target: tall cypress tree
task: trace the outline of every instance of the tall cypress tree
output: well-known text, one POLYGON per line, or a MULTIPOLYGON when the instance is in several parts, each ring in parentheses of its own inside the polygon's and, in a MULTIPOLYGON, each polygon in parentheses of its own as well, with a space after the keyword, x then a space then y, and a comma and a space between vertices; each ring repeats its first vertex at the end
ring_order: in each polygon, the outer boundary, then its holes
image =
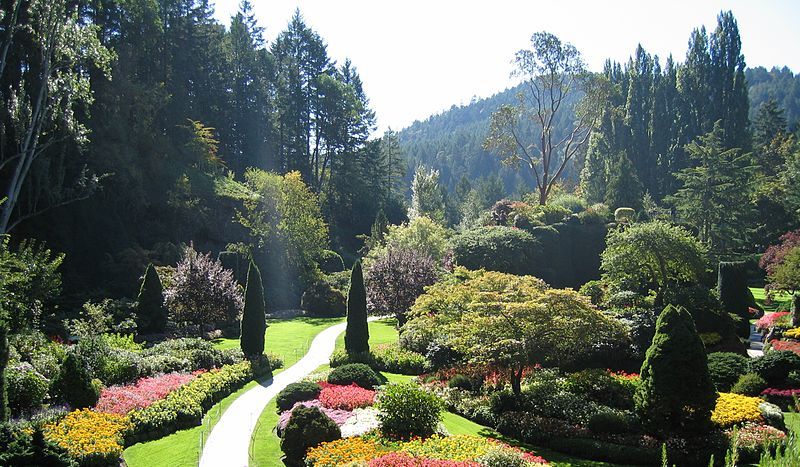
POLYGON ((153 264, 149 264, 145 272, 145 276, 140 289, 138 297, 136 310, 137 316, 140 320, 140 331, 145 334, 148 333, 159 333, 164 331, 167 321, 167 311, 164 305, 163 288, 162 284, 153 264))
POLYGON ((0 423, 7 421, 9 417, 9 412, 7 402, 7 395, 5 375, 5 369, 7 365, 9 356, 9 347, 7 338, 8 328, 4 320, 0 317, 0 423))
POLYGON ((353 267, 351 274, 347 303, 347 321, 345 333, 345 345, 346 351, 350 354, 364 353, 369 351, 369 335, 367 319, 367 312, 366 293, 363 276, 361 261, 357 260, 353 267))
POLYGON ((265 343, 265 333, 267 326, 266 322, 265 307, 262 281, 260 272, 256 265, 251 261, 248 272, 244 309, 241 324, 240 346, 245 356, 257 356, 263 354, 265 343))
POLYGON ((648 428, 654 433, 664 433, 695 434, 707 432, 710 427, 710 418, 716 402, 716 391, 709 375, 705 348, 696 330, 692 316, 685 309, 668 305, 662 312, 657 320, 655 334, 640 372, 641 381, 634 398, 637 413, 648 428))
POLYGON ((629 207, 638 210, 640 209, 643 195, 642 185, 637 175, 636 170, 624 150, 618 154, 617 158, 613 162, 609 171, 609 181, 605 196, 606 203, 610 208, 629 207))

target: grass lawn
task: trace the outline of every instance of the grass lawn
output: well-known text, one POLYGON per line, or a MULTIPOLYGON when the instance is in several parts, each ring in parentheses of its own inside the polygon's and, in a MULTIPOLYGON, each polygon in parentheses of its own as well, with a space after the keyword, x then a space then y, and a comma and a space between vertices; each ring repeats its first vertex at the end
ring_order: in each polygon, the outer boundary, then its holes
POLYGON ((784 291, 779 291, 774 293, 773 303, 769 305, 765 305, 766 294, 764 288, 749 287, 757 303, 766 311, 782 311, 790 309, 791 295, 784 291))
MULTIPOLYGON (((201 426, 179 431, 161 439, 134 445, 126 449, 123 455, 126 462, 130 467, 166 466, 171 467, 193 467, 198 465, 202 443, 227 407, 240 395, 258 383, 252 381, 211 408, 204 418, 201 426)), ((266 351, 282 356, 285 369, 297 362, 307 351, 314 336, 327 327, 341 322, 345 318, 312 318, 303 317, 287 320, 270 320, 265 339, 266 351)), ((214 341, 215 347, 221 349, 239 347, 239 339, 218 339, 214 341)), ((274 414, 275 406, 273 401, 265 412, 274 414)), ((277 423, 277 415, 275 417, 272 427, 277 423)))
MULTIPOLYGON (((397 322, 395 318, 389 318, 376 321, 368 322, 369 330, 369 343, 371 347, 383 344, 398 342, 399 334, 397 328, 396 329, 397 322)), ((341 333, 337 339, 336 344, 336 349, 340 349, 344 348, 344 333, 341 333)))

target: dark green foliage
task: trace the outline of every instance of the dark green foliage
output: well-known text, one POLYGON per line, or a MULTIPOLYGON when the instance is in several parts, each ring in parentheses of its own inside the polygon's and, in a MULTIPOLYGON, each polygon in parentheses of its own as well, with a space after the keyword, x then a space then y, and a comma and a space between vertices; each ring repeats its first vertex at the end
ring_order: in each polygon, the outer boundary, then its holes
POLYGON ((0 315, 0 424, 8 420, 10 415, 9 412, 7 394, 7 385, 5 371, 8 364, 9 352, 9 345, 7 336, 8 330, 5 322, 0 315))
POLYGON ((140 334, 157 333, 163 332, 167 323, 167 310, 164 304, 163 290, 161 281, 155 268, 151 262, 147 267, 137 300, 136 315, 139 320, 138 329, 140 334))
POLYGON ((703 433, 710 428, 710 416, 716 402, 716 392, 710 377, 704 346, 695 328, 691 315, 681 307, 674 307, 670 305, 663 310, 656 323, 656 332, 640 372, 641 381, 634 398, 637 415, 652 433, 703 433))
POLYGON ((428 361, 424 355, 408 350, 401 348, 396 344, 384 344, 371 349, 369 353, 353 354, 349 354, 343 350, 335 350, 330 359, 330 366, 334 368, 352 363, 362 363, 368 365, 377 371, 382 371, 407 375, 419 375, 425 372, 429 367, 428 361))
POLYGON ((40 427, 34 427, 32 434, 19 425, 6 423, 0 423, 0 465, 11 467, 43 466, 52 467, 78 467, 78 463, 71 459, 65 450, 57 445, 49 442, 45 439, 40 427))
POLYGON ((728 352, 714 352, 707 355, 709 374, 718 392, 729 392, 731 388, 739 379, 743 375, 747 373, 750 359, 744 355, 728 352))
POLYGON ((413 383, 387 385, 376 405, 379 411, 378 419, 381 423, 381 429, 383 433, 399 437, 420 436, 424 437, 433 434, 441 418, 441 413, 444 408, 443 402, 434 394, 413 383))
POLYGON ((362 270, 361 261, 357 260, 352 269, 348 294, 347 305, 347 323, 345 333, 345 348, 348 353, 361 353, 369 351, 369 332, 367 320, 367 306, 366 293, 362 270))
POLYGON ((574 394, 580 395, 601 405, 617 409, 626 410, 633 409, 634 405, 633 401, 636 384, 624 382, 611 376, 608 370, 596 369, 589 369, 569 374, 566 383, 566 389, 574 394))
POLYGON ((472 390, 473 386, 472 381, 468 377, 461 374, 457 374, 448 380, 448 387, 466 390, 472 390))
POLYGON ((724 310, 749 319, 751 317, 748 312, 748 308, 752 306, 751 299, 752 296, 747 285, 747 279, 746 262, 741 261, 739 262, 720 262, 718 270, 717 290, 724 310))
POLYGON ((736 338, 737 332, 740 337, 749 337, 749 323, 746 328, 738 327, 730 315, 722 310, 722 306, 718 298, 714 295, 713 290, 701 285, 694 285, 686 286, 670 284, 662 289, 660 296, 656 301, 656 307, 662 307, 667 305, 680 306, 688 310, 694 321, 697 332, 702 333, 716 332, 721 335, 725 344, 733 343, 732 348, 739 344, 736 338))
POLYGON ((326 282, 320 281, 312 284, 306 289, 301 298, 301 308, 305 311, 307 315, 317 317, 336 317, 345 316, 347 311, 346 299, 340 291, 333 288, 326 282))
POLYGON ((295 403, 308 400, 314 399, 319 396, 321 389, 319 384, 312 382, 299 382, 289 384, 287 387, 280 391, 276 397, 277 408, 279 412, 291 409, 295 403))
POLYGON ((491 226, 466 231, 453 238, 452 245, 454 258, 456 263, 471 270, 483 269, 520 275, 532 275, 535 271, 536 260, 541 254, 540 246, 536 239, 529 233, 523 230, 504 226, 491 226))
POLYGON ((643 193, 643 189, 635 168, 628 157, 624 152, 620 152, 612 161, 609 168, 609 182, 606 190, 604 203, 612 209, 623 207, 633 208, 638 211, 641 207, 641 202, 643 193))
POLYGON ((800 356, 790 351, 777 351, 773 350, 768 352, 761 358, 753 359, 750 363, 750 371, 757 374, 766 380, 769 385, 773 387, 782 385, 787 378, 790 372, 800 370, 800 356))
POLYGON ((306 454, 307 450, 324 442, 332 441, 341 438, 341 431, 334 421, 315 407, 306 407, 300 406, 293 410, 290 418, 282 434, 281 448, 289 465, 304 465, 303 460, 306 454))
POLYGON ((246 285, 246 280, 250 262, 240 252, 234 251, 223 251, 218 254, 217 258, 224 268, 232 271, 235 279, 240 285, 246 285))
POLYGON ((629 429, 629 425, 628 417, 623 413, 617 411, 607 410, 601 410, 590 417, 587 427, 594 433, 617 434, 621 434, 627 432, 629 429))
POLYGON ((88 371, 84 362, 75 352, 69 352, 58 374, 53 382, 52 386, 61 399, 75 409, 94 406, 98 401, 100 394, 100 387, 92 378, 88 371))
POLYGON ((25 415, 40 409, 49 389, 49 381, 35 370, 29 363, 22 363, 6 369, 6 379, 9 411, 16 416, 25 415))
POLYGON ((762 391, 768 387, 767 381, 756 373, 745 373, 739 377, 733 386, 731 387, 730 392, 738 394, 756 397, 760 396, 762 391))
POLYGON ((264 351, 265 339, 265 332, 267 328, 264 302, 263 287, 260 272, 252 261, 248 270, 247 281, 247 285, 245 293, 244 309, 241 322, 241 328, 240 343, 244 355, 249 357, 261 355, 264 351))
POLYGON ((332 370, 327 379, 328 383, 342 385, 348 385, 354 383, 363 388, 370 389, 377 385, 381 384, 379 377, 368 365, 361 363, 353 363, 340 366, 332 370))

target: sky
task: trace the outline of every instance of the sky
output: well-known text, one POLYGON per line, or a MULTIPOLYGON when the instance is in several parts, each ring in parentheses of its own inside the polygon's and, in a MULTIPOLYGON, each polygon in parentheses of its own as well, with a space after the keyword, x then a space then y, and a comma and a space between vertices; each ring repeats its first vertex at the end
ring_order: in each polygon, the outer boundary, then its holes
MULTIPOLYGON (((511 61, 516 51, 529 47, 531 34, 540 31, 547 31, 576 46, 590 70, 600 71, 606 58, 625 63, 640 42, 648 52, 664 59, 671 53, 676 61, 683 61, 691 31, 701 25, 713 31, 719 11, 731 10, 737 19, 742 40, 742 50, 748 66, 786 66, 800 73, 800 0, 744 0, 728 1, 706 0, 665 0, 661 1, 629 0, 516 0, 426 0, 251 0, 259 24, 265 28, 265 37, 270 44, 286 27, 295 9, 299 9, 306 23, 326 40, 329 55, 340 64, 348 57, 358 70, 378 121, 378 135, 389 128, 397 130, 456 105, 468 104, 473 97, 487 97, 516 84, 509 76, 513 68, 511 61)), ((240 0, 216 0, 216 18, 226 26, 237 10, 240 0)))

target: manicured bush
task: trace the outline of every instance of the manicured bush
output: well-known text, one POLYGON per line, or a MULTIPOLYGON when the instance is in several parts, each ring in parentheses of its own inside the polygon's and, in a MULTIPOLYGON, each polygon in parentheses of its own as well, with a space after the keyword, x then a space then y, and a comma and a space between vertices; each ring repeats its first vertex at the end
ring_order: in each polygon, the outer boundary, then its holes
POLYGON ((594 433, 615 434, 621 434, 627 432, 630 425, 627 416, 623 413, 611 410, 601 410, 590 417, 587 427, 594 433))
POLYGON ((730 393, 719 393, 711 418, 714 423, 722 427, 726 427, 741 424, 745 422, 753 422, 762 420, 759 404, 763 401, 759 398, 730 393))
POLYGON ((322 389, 319 384, 311 382, 299 382, 292 383, 278 393, 276 400, 278 412, 280 412, 291 409, 297 401, 298 402, 314 399, 318 397, 322 389))
POLYGON ((298 406, 293 410, 290 418, 283 432, 281 442, 281 448, 289 465, 303 465, 303 461, 309 448, 312 448, 324 442, 329 442, 341 438, 341 432, 337 424, 317 408, 311 407, 298 406))
POLYGON ((380 393, 376 407, 380 410, 379 417, 382 431, 387 434, 401 437, 416 436, 427 436, 433 434, 441 418, 441 412, 444 408, 443 402, 435 395, 411 383, 404 384, 390 384, 380 393))
POLYGON ((78 355, 74 352, 69 352, 63 364, 59 373, 53 382, 52 386, 60 399, 67 403, 72 407, 77 409, 94 406, 97 402, 100 396, 100 384, 95 380, 93 381, 84 363, 78 355))
POLYGON ((756 373, 747 373, 740 376, 734 385, 731 387, 730 392, 743 395, 752 396, 756 396, 760 395, 762 391, 768 387, 767 381, 756 373))
POLYGON ((800 370, 800 356, 790 351, 778 351, 774 350, 768 352, 762 357, 750 360, 750 370, 763 378, 770 386, 779 386, 785 381, 790 372, 800 370))
POLYGON ((461 233, 454 238, 452 244, 454 259, 457 264, 472 270, 482 269, 520 275, 533 274, 535 270, 535 259, 538 254, 539 244, 531 234, 523 230, 509 227, 491 226, 469 230, 461 233))
POLYGON ((702 433, 709 429, 710 415, 715 403, 716 391, 709 375, 706 353, 690 314, 684 309, 667 306, 660 315, 656 324, 656 332, 640 372, 641 382, 634 397, 637 414, 653 433, 702 433))
POLYGON ((305 311, 308 316, 321 317, 340 317, 346 315, 347 309, 345 296, 340 291, 333 288, 329 283, 323 281, 319 281, 313 283, 306 289, 301 298, 301 308, 305 311))
POLYGON ((31 364, 24 362, 7 368, 6 373, 8 404, 11 414, 18 415, 22 415, 40 409, 49 388, 49 381, 35 370, 31 364))
POLYGON ((749 358, 739 354, 728 352, 714 352, 707 355, 709 374, 718 392, 728 392, 741 376, 747 373, 749 365, 749 358))
POLYGON ((336 350, 332 355, 330 361, 330 366, 334 368, 347 364, 354 363, 363 363, 368 365, 378 371, 382 371, 410 375, 418 375, 424 373, 428 367, 428 362, 425 356, 408 350, 402 349, 396 344, 381 344, 372 349, 369 353, 363 354, 349 354, 343 349, 336 350))
POLYGON ((245 295, 244 309, 241 322, 240 344, 243 354, 249 358, 263 354, 265 342, 265 332, 267 328, 262 280, 260 272, 254 263, 251 260, 247 276, 247 284, 245 295))
POLYGON ((384 255, 379 257, 370 264, 366 279, 368 311, 373 314, 384 314, 391 313, 397 318, 398 326, 402 326, 407 321, 406 314, 418 296, 424 292, 424 288, 431 285, 437 281, 439 275, 436 264, 432 257, 425 255, 418 251, 406 248, 389 248, 384 255))
POLYGON ((130 426, 127 416, 96 412, 89 409, 80 409, 70 413, 56 423, 46 425, 43 430, 45 438, 65 449, 72 458, 78 461, 80 465, 99 466, 117 465, 123 449, 125 435, 130 426))
POLYGON ((328 383, 340 385, 348 385, 354 383, 364 388, 369 389, 380 384, 381 382, 377 374, 368 365, 360 363, 353 363, 334 368, 329 375, 327 381, 328 383))
POLYGON ((748 287, 747 278, 747 263, 743 261, 738 262, 720 262, 718 269, 717 291, 724 310, 729 313, 732 313, 747 319, 751 317, 748 311, 749 308, 760 308, 756 303, 748 287))
POLYGON ((357 260, 352 269, 351 276, 350 287, 348 292, 347 309, 347 321, 344 340, 345 342, 345 348, 348 353, 364 353, 369 351, 369 333, 367 319, 367 307, 366 294, 362 270, 361 261, 357 260))
POLYGON ((157 333, 164 332, 167 322, 167 310, 164 304, 163 287, 155 267, 151 264, 148 264, 137 300, 136 309, 136 316, 138 320, 138 330, 140 334, 157 333))

